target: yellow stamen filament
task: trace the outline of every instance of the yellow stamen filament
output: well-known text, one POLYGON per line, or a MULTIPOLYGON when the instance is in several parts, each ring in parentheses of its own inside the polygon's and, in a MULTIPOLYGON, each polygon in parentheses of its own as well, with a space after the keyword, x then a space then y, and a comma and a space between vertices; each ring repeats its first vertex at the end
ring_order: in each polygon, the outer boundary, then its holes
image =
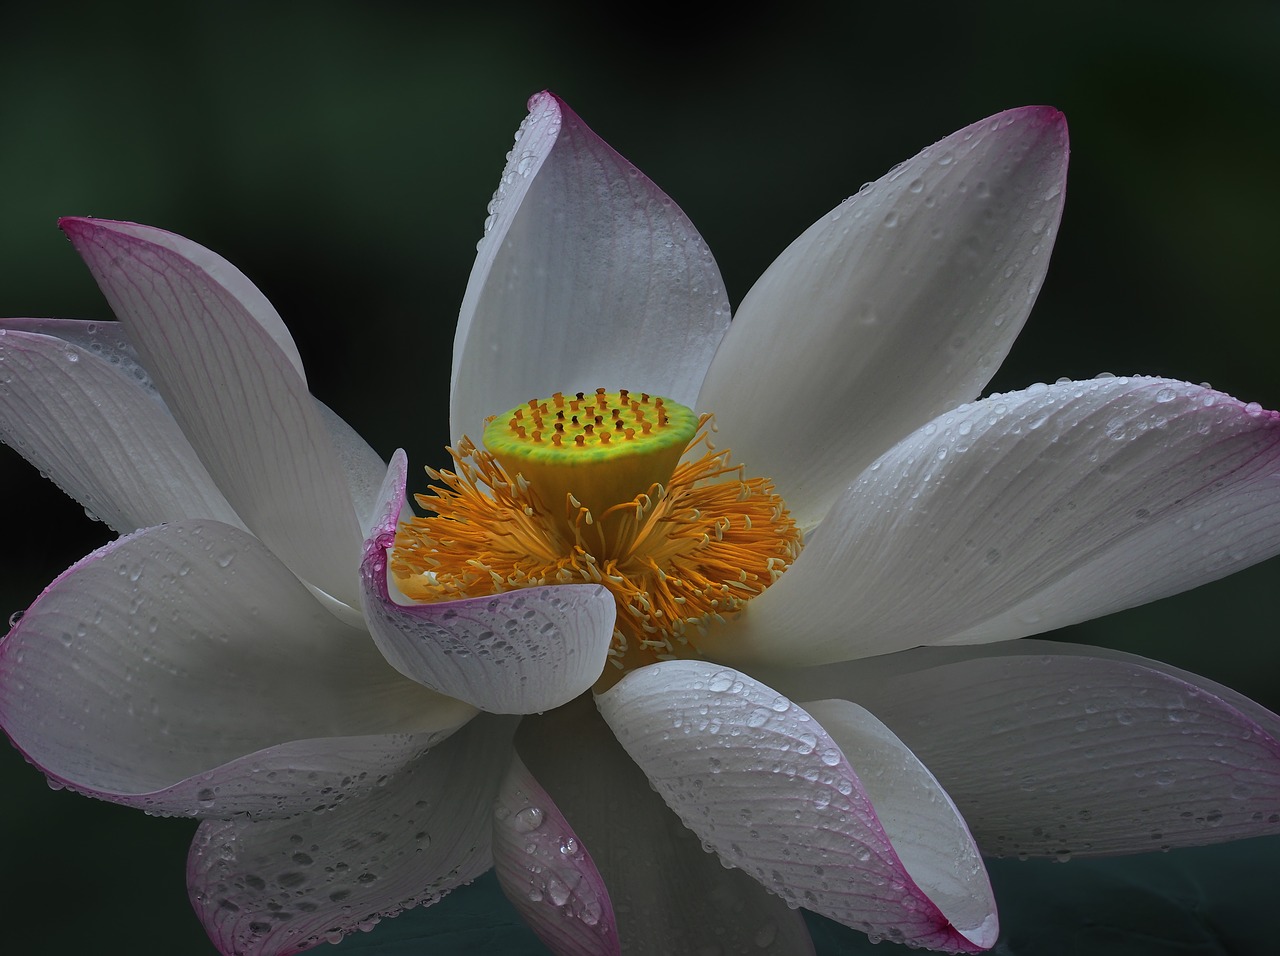
MULTIPOLYGON (((544 464, 551 453, 574 463, 567 475, 534 467, 544 481, 515 472, 507 455, 480 448, 465 438, 449 451, 456 470, 426 470, 436 484, 415 500, 434 515, 412 519, 400 525, 389 569, 404 595, 416 601, 435 601, 481 596, 530 586, 597 582, 614 594, 618 611, 610 659, 618 670, 601 681, 610 684, 625 670, 662 659, 695 655, 697 638, 708 624, 734 614, 781 575, 801 549, 800 533, 768 479, 745 477, 741 466, 729 465, 729 450, 714 450, 708 437, 711 416, 697 418, 692 439, 675 447, 689 459, 676 464, 665 481, 652 475, 652 456, 635 456, 625 431, 605 446, 611 430, 601 427, 593 441, 591 425, 573 427, 574 442, 562 442, 558 425, 554 441, 537 444, 544 464), (599 501, 602 490, 626 487, 615 468, 599 468, 604 452, 636 461, 643 488, 622 500, 599 501), (590 462, 583 462, 584 444, 596 449, 590 462)), ((584 406, 607 421, 620 416, 635 422, 635 400, 624 391, 609 396, 601 388, 591 399, 582 393, 527 404, 530 412, 550 416, 561 406, 584 406)), ((665 424, 688 409, 644 394, 641 401, 665 424)), ((518 409, 498 419, 513 441, 522 436, 518 409)))

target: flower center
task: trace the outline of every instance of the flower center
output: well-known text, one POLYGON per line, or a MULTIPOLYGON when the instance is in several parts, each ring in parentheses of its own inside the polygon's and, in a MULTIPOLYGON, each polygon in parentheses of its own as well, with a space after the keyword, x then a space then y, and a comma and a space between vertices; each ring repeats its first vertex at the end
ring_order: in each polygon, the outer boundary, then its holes
POLYGON ((601 390, 533 401, 487 420, 481 449, 465 438, 450 452, 456 471, 427 469, 435 484, 415 500, 434 515, 407 520, 398 531, 389 569, 404 594, 417 601, 435 601, 482 596, 523 587, 584 582, 605 585, 618 603, 610 661, 617 670, 601 680, 610 684, 626 670, 659 660, 696 654, 697 637, 709 623, 731 616, 779 577, 801 549, 800 533, 768 479, 749 478, 710 442, 711 418, 665 398, 622 390, 612 393, 601 390))

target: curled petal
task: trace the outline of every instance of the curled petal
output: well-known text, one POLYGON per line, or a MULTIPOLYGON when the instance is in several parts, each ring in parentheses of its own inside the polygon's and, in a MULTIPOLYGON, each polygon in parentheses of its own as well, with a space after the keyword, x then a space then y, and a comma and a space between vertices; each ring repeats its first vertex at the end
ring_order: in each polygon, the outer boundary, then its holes
POLYGON ((247 526, 302 578, 339 601, 355 605, 357 584, 353 557, 359 553, 360 534, 342 466, 301 373, 291 338, 260 292, 220 257, 185 239, 152 227, 87 219, 64 219, 60 225, 83 257, 151 374, 169 409, 215 481, 247 526))
POLYGON ((268 821, 214 820, 200 825, 188 859, 188 886, 197 914, 220 952, 249 956, 275 956, 295 953, 326 941, 335 943, 344 935, 415 906, 433 904, 451 890, 480 876, 489 866, 489 809, 510 754, 511 719, 481 717, 414 761, 399 776, 333 810, 268 821))
POLYGON ((376 645, 391 664, 403 674, 435 690, 493 713, 535 713, 554 708, 581 694, 600 677, 612 635, 616 604, 607 590, 597 585, 562 585, 524 589, 481 598, 426 604, 402 604, 391 598, 387 570, 387 549, 391 547, 404 500, 406 459, 403 451, 396 451, 380 494, 382 505, 367 541, 361 571, 365 615, 376 645))
POLYGON ((740 867, 786 900, 878 936, 921 947, 971 953, 993 946, 997 933, 994 899, 977 850, 949 798, 900 741, 866 712, 844 701, 824 702, 820 710, 838 724, 840 740, 830 734, 804 709, 742 673, 703 662, 674 660, 635 671, 598 699, 601 712, 658 792, 700 838, 715 848, 726 863, 740 867), (856 760, 881 778, 873 795, 850 762, 856 760))
POLYGON ((813 225, 776 260, 748 293, 706 376, 697 407, 716 413, 721 440, 754 474, 771 476, 802 527, 815 526, 854 475, 902 437, 953 405, 976 397, 1010 349, 1040 290, 1062 209, 1067 165, 1067 130, 1061 113, 1045 106, 1003 112, 952 134, 868 186, 813 225))
POLYGON ((462 305, 455 339, 451 403, 451 435, 477 437, 486 416, 556 391, 619 387, 668 396, 691 406, 709 362, 729 322, 729 308, 719 270, 707 246, 682 211, 646 177, 602 141, 558 97, 544 92, 533 97, 497 190, 462 305))
POLYGON ((612 904, 605 883, 581 840, 519 758, 514 756, 494 806, 493 849, 495 870, 504 891, 524 920, 557 956, 620 956, 621 950, 612 904))
POLYGON ((857 658, 922 644, 987 642, 1017 638, 1131 607, 1214 580, 1280 552, 1280 415, 1205 388, 1161 378, 1114 378, 1036 386, 955 409, 904 439, 863 473, 833 509, 815 540, 781 579, 752 603, 733 628, 707 643, 721 657, 754 655, 781 663, 804 664, 857 658))
MULTIPOLYGON (((513 811, 512 856, 530 847, 516 828, 530 827, 526 837, 547 829, 555 848, 587 856, 607 887, 617 939, 624 953, 750 952, 778 956, 811 956, 814 947, 801 915, 740 870, 726 868, 670 810, 618 742, 589 697, 585 696, 547 714, 524 719, 517 735, 517 749, 528 771, 510 779, 522 792, 499 805, 513 811)), ((531 887, 547 893, 513 862, 504 868, 499 850, 495 848, 499 876, 509 897, 528 910, 516 897, 529 894, 531 887)), ((588 954, 594 942, 606 947, 609 937, 576 931, 571 938, 563 928, 542 938, 586 943, 588 954)), ((540 917, 545 930, 556 930, 545 908, 540 917)), ((548 841, 533 842, 533 855, 538 856, 548 841)), ((595 889, 585 872, 577 884, 595 889)))
POLYGON ((1159 662, 1101 648, 1026 640, 1005 644, 956 648, 920 648, 881 658, 778 674, 780 683, 798 693, 847 694, 874 708, 933 770, 957 802, 985 853, 1046 855, 1131 853, 1280 833, 1280 718, 1234 691, 1159 662))
POLYGON ((0 437, 112 529, 123 532, 189 517, 202 517, 239 525, 239 520, 171 416, 146 385, 132 374, 141 367, 129 364, 112 336, 91 323, 31 323, 52 332, 76 331, 84 344, 0 325, 0 437))
POLYGON ((341 624, 319 606, 299 581, 254 538, 238 529, 210 521, 190 521, 152 528, 118 540, 80 561, 48 587, 0 645, 0 722, 12 740, 54 782, 100 798, 169 814, 286 813, 330 805, 396 771, 405 761, 466 721, 475 711, 401 678, 380 657, 365 633, 341 624))

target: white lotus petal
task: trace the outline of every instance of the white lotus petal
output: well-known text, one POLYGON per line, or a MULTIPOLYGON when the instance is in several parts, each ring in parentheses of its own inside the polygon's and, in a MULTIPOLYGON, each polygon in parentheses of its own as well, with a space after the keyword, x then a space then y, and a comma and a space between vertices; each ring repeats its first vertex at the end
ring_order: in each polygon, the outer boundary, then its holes
POLYGON ((708 641, 705 648, 726 660, 752 655, 796 665, 861 657, 921 644, 982 642, 1021 637, 1151 601, 1224 576, 1280 550, 1280 416, 1208 389, 1170 380, 1112 378, 1034 387, 955 409, 908 437, 864 472, 837 504, 815 540, 781 579, 750 605, 731 630, 708 641))
POLYGON ((388 465, 375 450, 343 419, 322 402, 316 399, 315 404, 336 451, 346 479, 362 534, 366 536, 380 514, 381 501, 379 495, 388 465))
MULTIPOLYGON (((534 779, 527 781, 525 817, 515 822, 525 826, 535 822, 555 832, 561 821, 603 878, 611 901, 622 953, 632 956, 675 953, 744 952, 790 956, 813 954, 812 942, 801 915, 740 870, 725 868, 715 854, 708 852, 652 789, 641 771, 622 748, 590 699, 585 697, 545 715, 524 719, 517 735, 517 748, 534 779)), ((528 891, 528 881, 504 880, 509 896, 528 891)))
POLYGON ((247 526, 302 578, 348 605, 356 604, 355 563, 360 536, 342 466, 296 363, 296 353, 281 345, 283 328, 274 312, 264 314, 261 296, 237 272, 230 281, 216 256, 181 238, 151 227, 69 218, 61 226, 83 257, 151 373, 169 409, 223 493, 247 526))
POLYGON ((729 322, 729 307, 720 274, 711 253, 685 214, 647 178, 602 141, 558 98, 544 92, 533 97, 495 195, 463 302, 455 339, 451 400, 451 432, 455 441, 466 433, 477 439, 485 418, 533 398, 599 387, 650 391, 692 406, 705 370, 729 322))
POLYGON ((149 373, 139 360, 136 349, 128 337, 122 324, 115 321, 104 322, 85 320, 41 318, 0 318, 0 329, 30 332, 53 337, 77 346, 118 368, 132 381, 144 390, 149 397, 164 406, 149 373))
POLYGON ((145 530, 111 543, 70 568, 40 596, 0 646, 0 721, 14 742, 50 779, 102 798, 166 813, 294 812, 332 803, 373 783, 350 780, 354 767, 384 775, 467 720, 475 711, 401 678, 382 659, 364 632, 345 626, 324 611, 290 572, 251 535, 215 521, 186 521, 145 530))
POLYGON ((493 713, 536 713, 556 707, 586 691, 601 675, 612 636, 616 605, 610 593, 599 585, 564 585, 530 588, 486 597, 429 604, 406 604, 392 598, 386 565, 404 500, 407 461, 403 451, 395 452, 382 489, 380 516, 370 531, 361 568, 364 613, 373 638, 387 660, 403 674, 435 690, 493 713))
POLYGON ((187 517, 203 517, 238 525, 240 521, 163 405, 117 362, 65 340, 8 328, 0 328, 0 439, 16 449, 42 473, 116 531, 125 532, 187 517))
MULTIPOLYGON (((890 729, 865 708, 844 699, 829 699, 806 702, 801 706, 836 743, 866 791, 879 820, 909 875, 951 919, 973 927, 994 916, 995 904, 977 846, 955 804, 927 767, 890 729)), ((995 924, 993 919, 989 935, 994 940, 995 924)))
POLYGON ((750 290, 712 363, 698 399, 698 408, 716 413, 721 441, 752 474, 770 476, 803 528, 817 524, 853 475, 902 437, 953 405, 974 398, 995 372, 1024 323, 1043 281, 1061 212, 1067 164, 1067 134, 1063 116, 1049 107, 1030 107, 1001 113, 954 133, 859 192, 798 237, 750 290))
POLYGON ((243 272, 220 255, 182 236, 150 226, 128 222, 84 219, 80 217, 63 217, 58 223, 80 252, 80 244, 72 234, 82 229, 85 223, 96 223, 123 237, 135 238, 148 245, 155 245, 171 252, 178 258, 187 262, 206 277, 208 283, 225 291, 269 337, 284 358, 305 382, 305 372, 294 340, 283 320, 267 298, 243 272))
POLYGON ((993 946, 997 933, 994 900, 980 859, 951 801, 897 739, 870 716, 845 703, 823 705, 840 722, 841 736, 856 752, 849 756, 808 712, 745 674, 703 661, 671 661, 634 671, 597 700, 604 717, 668 805, 729 864, 740 867, 787 900, 882 938, 935 949, 971 953, 993 946), (852 761, 864 760, 872 775, 895 768, 880 794, 870 795, 852 761), (890 831, 872 803, 890 805, 888 824, 904 829, 906 857, 897 851, 890 831))
POLYGON ((604 881, 578 836, 518 757, 514 755, 494 805, 493 850, 495 871, 503 890, 523 919, 557 956, 620 956, 621 950, 612 904, 604 881))
POLYGON ((780 683, 797 693, 852 695, 877 712, 930 767, 953 795, 985 853, 1046 855, 1131 853, 1280 833, 1280 717, 1225 687, 1162 663, 1108 649, 1026 640, 1003 644, 954 648, 920 648, 885 657, 778 674, 780 683))
POLYGON ((257 956, 295 953, 321 941, 333 941, 412 906, 432 904, 453 889, 476 878, 489 867, 489 809, 510 754, 511 720, 481 717, 415 761, 401 775, 332 811, 270 821, 222 820, 201 824, 188 859, 188 884, 197 914, 220 952, 257 956))
MULTIPOLYGON (((120 322, 30 318, 0 319, 0 334, 5 330, 39 333, 74 345, 117 368, 130 383, 142 390, 145 396, 164 410, 165 419, 173 421, 148 372, 138 358, 136 350, 120 322)), ((338 454, 364 533, 373 519, 372 511, 386 470, 386 463, 348 423, 317 399, 316 406, 338 454)), ((213 483, 184 438, 190 457, 213 483)), ((216 515, 190 511, 184 517, 213 517, 226 521, 216 515)), ((129 530, 161 522, 148 521, 122 530, 129 530)), ((112 426, 119 428, 120 423, 113 421, 112 426)), ((143 453, 144 458, 154 453, 143 453)))

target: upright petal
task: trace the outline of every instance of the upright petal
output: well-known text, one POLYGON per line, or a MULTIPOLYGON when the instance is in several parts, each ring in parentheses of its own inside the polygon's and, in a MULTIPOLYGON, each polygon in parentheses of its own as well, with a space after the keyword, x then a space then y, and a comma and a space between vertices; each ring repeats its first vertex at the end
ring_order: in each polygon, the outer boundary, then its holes
MULTIPOLYGON (((513 781, 522 787, 524 806, 511 790, 504 805, 513 812, 508 833, 495 839, 509 842, 511 856, 531 845, 536 858, 546 841, 587 858, 607 887, 617 942, 625 956, 666 956, 673 953, 738 952, 799 956, 813 953, 812 942, 800 915, 742 871, 724 867, 666 805, 620 745, 588 696, 547 714, 523 720, 517 735, 517 749, 528 770, 513 781), (542 829, 563 832, 564 842, 543 838, 542 829), (538 839, 520 841, 522 826, 538 839)), ((610 938, 556 925, 546 909, 537 918, 556 954, 602 954, 610 938)), ((495 848, 499 877, 509 897, 530 896, 531 879, 515 860, 505 865, 495 848)), ((585 896, 593 891, 591 873, 584 870, 576 885, 585 896)), ((573 869, 563 874, 574 880, 573 869)))
POLYGON ((465 433, 477 438, 486 416, 556 391, 622 387, 664 395, 691 406, 712 355, 729 323, 729 306, 719 271, 709 250, 684 213, 647 178, 600 139, 556 96, 543 92, 532 98, 494 197, 462 305, 455 339, 451 399, 451 432, 455 440, 465 433))
POLYGON ((1280 415, 1202 387, 1158 378, 1111 378, 1034 387, 958 408, 910 435, 863 473, 834 508, 817 537, 787 573, 705 647, 725 659, 751 655, 795 665, 865 657, 921 644, 986 642, 1022 637, 1148 602, 1213 580, 1280 552, 1280 415))
MULTIPOLYGON (((88 348, 48 335, 17 330, 7 323, 0 330, 0 437, 98 518, 120 533, 189 517, 209 518, 235 525, 241 522, 164 406, 121 362, 117 351, 108 352, 115 362, 88 348)), ((55 331, 58 326, 43 322, 39 327, 55 331)), ((86 333, 83 338, 89 345, 95 339, 86 333)), ((74 323, 78 332, 89 324, 74 323)))
POLYGON ((251 535, 215 521, 184 521, 145 530, 107 545, 68 570, 38 598, 0 645, 0 722, 16 746, 54 782, 111 801, 174 814, 284 813, 331 805, 396 770, 403 762, 465 722, 475 711, 405 680, 386 664, 363 631, 344 626, 320 607, 298 580, 251 535))
POLYGON ((389 467, 380 497, 383 505, 365 543, 361 569, 363 608, 374 641, 390 664, 414 681, 492 713, 536 713, 559 706, 586 691, 601 675, 612 637, 616 606, 610 592, 598 585, 563 585, 529 588, 486 597, 429 604, 401 603, 391 597, 387 571, 387 550, 391 547, 405 497, 406 456, 398 450, 389 467))
POLYGON ((1131 853, 1280 833, 1280 717, 1225 687, 1162 663, 1102 648, 1028 640, 992 645, 955 648, 920 648, 885 657, 779 673, 773 677, 792 693, 848 695, 873 708, 934 771, 957 802, 985 853, 1016 855, 1086 855, 1131 853))
POLYGON ((373 448, 342 418, 322 402, 316 400, 316 407, 332 441, 345 475, 362 533, 366 535, 380 514, 381 501, 379 495, 388 465, 373 448))
POLYGON ((954 133, 861 190, 793 242, 750 290, 712 363, 698 399, 698 409, 716 413, 721 440, 752 473, 771 476, 802 526, 813 527, 856 472, 902 437, 951 406, 976 397, 1005 356, 1026 319, 1042 283, 1062 209, 1067 162, 1067 131, 1062 114, 1044 106, 1001 113, 954 133))
POLYGON ((490 807, 510 756, 511 719, 481 717, 415 761, 404 773, 335 810, 323 813, 307 813, 284 820, 252 821, 241 818, 205 822, 198 831, 188 859, 188 885, 197 914, 220 952, 249 956, 291 954, 340 937, 414 906, 430 905, 458 886, 472 881, 490 867, 489 838, 490 807))
POLYGON ((700 661, 671 661, 634 671, 598 699, 602 714, 659 793, 701 839, 713 846, 727 864, 740 867, 783 898, 880 938, 954 952, 974 952, 993 946, 997 933, 994 898, 976 847, 950 799, 899 739, 866 712, 845 701, 823 701, 819 711, 838 727, 832 735, 803 708, 742 673, 700 661))
POLYGON ((299 369, 295 350, 278 316, 242 275, 208 250, 170 233, 144 226, 84 219, 64 219, 61 226, 81 253, 152 375, 171 412, 221 490, 249 528, 305 580, 350 606, 358 601, 357 565, 360 535, 350 493, 336 451, 299 369))

